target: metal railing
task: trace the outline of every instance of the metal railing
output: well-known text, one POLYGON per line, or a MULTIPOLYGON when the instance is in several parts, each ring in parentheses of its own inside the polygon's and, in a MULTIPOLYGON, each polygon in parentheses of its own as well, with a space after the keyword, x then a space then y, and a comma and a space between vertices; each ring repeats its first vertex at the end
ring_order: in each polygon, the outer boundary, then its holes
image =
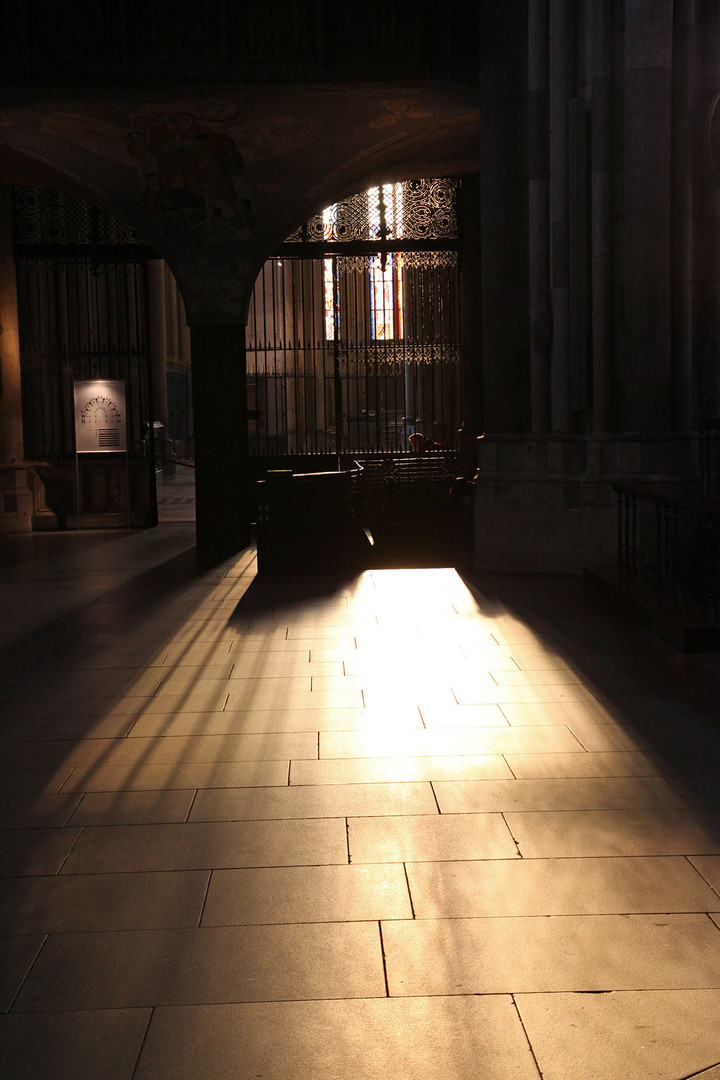
POLYGON ((709 615, 715 616, 720 610, 720 505, 705 499, 685 498, 649 487, 615 483, 613 487, 618 497, 617 562, 628 575, 642 574, 654 581, 657 590, 667 601, 677 603, 690 599, 700 603, 709 615))
POLYGON ((715 421, 708 421, 699 428, 699 459, 702 494, 705 499, 714 504, 720 504, 720 420, 715 421))

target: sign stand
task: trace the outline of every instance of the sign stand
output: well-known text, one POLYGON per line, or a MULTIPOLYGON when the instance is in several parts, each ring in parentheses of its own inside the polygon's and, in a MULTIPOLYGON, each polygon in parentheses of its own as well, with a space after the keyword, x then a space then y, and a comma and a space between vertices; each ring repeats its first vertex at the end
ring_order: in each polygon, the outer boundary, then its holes
POLYGON ((126 466, 126 492, 128 528, 131 524, 130 471, 127 441, 126 393, 124 380, 93 379, 73 381, 76 452, 76 504, 77 528, 80 529, 80 477, 79 460, 81 454, 124 454, 126 466))

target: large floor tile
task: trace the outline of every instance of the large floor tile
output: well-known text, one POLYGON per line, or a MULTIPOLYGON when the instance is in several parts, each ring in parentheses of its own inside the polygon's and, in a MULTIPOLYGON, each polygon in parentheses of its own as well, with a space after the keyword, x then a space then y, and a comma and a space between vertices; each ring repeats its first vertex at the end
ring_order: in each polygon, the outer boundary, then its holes
POLYGON ((91 716, 75 713, 49 719, 46 737, 71 741, 78 739, 111 739, 124 738, 131 729, 137 718, 137 707, 129 711, 113 715, 100 714, 91 716))
POLYGON ((587 992, 648 989, 720 988, 720 931, 705 914, 619 915, 463 919, 383 923, 383 938, 390 996, 421 996, 433 994, 587 992))
POLYGON ((202 925, 328 922, 412 918, 412 911, 404 870, 401 865, 367 866, 336 866, 290 867, 263 869, 217 870, 213 872, 202 919, 202 925))
POLYGON ((364 758, 292 761, 290 771, 290 785, 313 785, 433 781, 449 779, 472 779, 511 778, 512 774, 504 758, 500 754, 490 755, 398 757, 364 758))
POLYGON ((502 712, 512 726, 526 727, 573 723, 614 724, 618 722, 613 712, 593 698, 589 700, 577 701, 512 702, 506 700, 499 706, 502 712))
POLYGON ((63 762, 79 766, 97 765, 106 766, 173 764, 210 762, 266 761, 308 757, 317 758, 317 735, 313 732, 295 733, 252 733, 213 735, 187 735, 127 738, 112 740, 95 739, 79 742, 64 751, 63 762))
POLYGON ((509 826, 523 856, 530 858, 560 858, 578 856, 713 854, 720 852, 720 813, 716 811, 702 811, 677 808, 669 810, 635 810, 579 811, 524 813, 509 812, 506 817, 509 826))
POLYGON ((520 670, 515 667, 491 671, 490 673, 495 682, 500 686, 548 686, 581 684, 585 682, 582 676, 566 665, 561 667, 537 668, 530 670, 520 670))
POLYGON ((555 726, 525 730, 499 727, 479 729, 461 728, 424 730, 415 732, 325 732, 320 735, 320 758, 355 758, 435 755, 442 756, 466 754, 476 755, 513 753, 522 751, 540 753, 583 751, 583 747, 565 726, 555 726))
POLYGON ((151 1009, 130 1009, 87 1012, 69 1012, 34 1015, 13 1014, 0 1017, 0 1058, 4 1080, 79 1080, 85 1078, 96 1080, 131 1080, 151 1015, 151 1009))
POLYGON ((208 787, 262 786, 283 785, 287 783, 289 764, 288 760, 265 760, 267 761, 197 762, 172 764, 105 765, 75 767, 62 786, 63 793, 74 792, 100 792, 184 789, 208 787))
MULTIPOLYGON (((197 683, 188 689, 168 689, 144 700, 141 706, 135 709, 137 714, 147 713, 181 711, 222 711, 226 708, 230 695, 230 680, 212 680, 208 679, 197 683)), ((128 699, 128 708, 132 700, 142 701, 138 699, 128 699)))
POLYGON ((571 703, 593 703, 597 700, 591 691, 581 684, 511 685, 497 685, 493 680, 493 685, 489 687, 473 680, 465 681, 454 679, 452 683, 453 694, 461 705, 486 702, 496 702, 501 705, 520 703, 544 703, 551 707, 547 711, 552 712, 551 706, 556 703, 564 704, 571 703))
POLYGON ((706 912, 720 909, 720 899, 702 877, 714 883, 708 875, 696 872, 686 859, 678 857, 573 858, 571 859, 525 859, 408 863, 407 872, 415 915, 418 919, 507 917, 544 915, 621 914, 666 912, 706 912))
POLYGON ((617 992, 605 994, 537 994, 516 996, 517 1006, 544 1080, 567 1080, 578 1077, 588 1080, 617 1080, 621 1077, 636 1080, 676 1080, 693 1077, 699 1080, 716 1080, 720 1073, 720 1042, 714 1018, 720 1013, 720 990, 672 990, 617 992))
POLYGON ((504 756, 517 779, 588 777, 632 777, 668 775, 662 763, 642 753, 620 751, 616 752, 571 753, 509 753, 504 756))
POLYGON ((209 871, 185 871, 187 872, 89 875, 61 875, 45 877, 0 880, 0 924, 10 933, 44 933, 198 926, 209 878, 209 871))
POLYGON ((84 793, 68 822, 74 826, 165 823, 185 821, 196 793, 196 789, 178 790, 166 790, 92 792, 84 793))
POLYGON ((378 923, 361 923, 255 926, 51 935, 15 1002, 17 1012, 60 1011, 68 1009, 121 1008, 157 1005, 386 996, 382 952, 378 923))
MULTIPOLYGON (((158 652, 158 659, 154 662, 161 666, 170 668, 187 666, 194 667, 211 666, 215 664, 221 665, 234 662, 236 653, 240 657, 247 655, 249 651, 244 643, 235 641, 177 643, 166 647, 158 652)), ((260 644, 256 644, 253 649, 253 655, 264 656, 268 650, 264 650, 260 644)))
POLYGON ((198 791, 190 815, 190 821, 286 818, 322 818, 373 815, 438 814, 437 805, 429 783, 394 784, 384 783, 309 787, 299 786, 257 789, 209 789, 198 791))
POLYGON ((488 1080, 538 1080, 538 1072, 510 997, 428 998, 429 999, 328 1001, 162 1008, 156 1009, 134 1080, 196 1080, 200 1077, 228 1080, 244 1077, 269 1077, 287 1080, 334 1080, 350 1076, 356 1080, 466 1080, 472 1076, 488 1080))
POLYGON ((86 828, 63 867, 63 873, 109 873, 253 866, 314 865, 348 862, 345 823, 343 819, 326 820, 243 822, 195 822, 172 824, 86 828))
MULTIPOLYGON (((239 711, 263 708, 271 708, 280 710, 295 709, 330 708, 362 708, 366 705, 361 688, 311 691, 310 679, 306 688, 291 687, 285 688, 277 680, 228 680, 231 687, 226 704, 223 708, 229 711, 239 711)), ((158 705, 162 704, 162 700, 158 700, 158 705)))
POLYGON ((422 721, 418 708, 406 705, 400 709, 366 709, 360 706, 348 707, 312 707, 292 709, 271 709, 262 707, 248 710, 217 712, 194 712, 145 714, 137 719, 130 732, 131 737, 202 735, 221 735, 361 730, 391 726, 399 728, 422 728, 422 721))
POLYGON ((345 673, 343 659, 310 661, 309 651, 281 654, 276 652, 239 654, 237 648, 231 655, 233 659, 228 677, 232 680, 246 678, 278 678, 316 676, 335 677, 343 677, 345 673))
POLYGON ((652 739, 646 737, 637 730, 630 730, 604 723, 599 724, 573 721, 568 722, 569 729, 584 749, 590 752, 634 751, 647 752, 653 749, 652 739))
POLYGON ((510 858, 517 855, 516 847, 501 814, 477 814, 473 815, 442 815, 418 817, 372 818, 351 818, 348 822, 348 838, 351 863, 379 863, 383 862, 510 858))
POLYGON ((593 810, 611 809, 687 807, 687 800, 664 779, 653 777, 588 778, 438 781, 434 787, 441 813, 467 813, 500 811, 593 810))
POLYGON ((162 669, 154 668, 147 673, 146 678, 154 677, 156 681, 155 687, 151 692, 165 692, 192 688, 195 684, 205 680, 229 680, 234 667, 233 663, 228 660, 224 663, 197 665, 182 665, 174 666, 164 665, 162 669))
POLYGON ((498 727, 507 727, 508 723, 499 705, 495 704, 467 705, 459 705, 454 702, 443 709, 423 705, 422 712, 423 723, 429 728, 498 727))

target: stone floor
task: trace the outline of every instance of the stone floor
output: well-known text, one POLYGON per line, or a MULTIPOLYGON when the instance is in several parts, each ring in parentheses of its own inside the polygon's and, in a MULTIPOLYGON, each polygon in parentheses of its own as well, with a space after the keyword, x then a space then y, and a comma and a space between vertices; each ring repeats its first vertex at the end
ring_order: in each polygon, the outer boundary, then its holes
POLYGON ((720 1077, 720 745, 717 656, 684 657, 583 595, 580 580, 481 576, 473 587, 452 569, 372 570, 352 580, 256 580, 253 552, 200 577, 194 575, 193 525, 174 523, 149 531, 7 537, 0 540, 0 812, 2 816, 0 1076, 5 1080, 377 1080, 673 1080, 720 1077))

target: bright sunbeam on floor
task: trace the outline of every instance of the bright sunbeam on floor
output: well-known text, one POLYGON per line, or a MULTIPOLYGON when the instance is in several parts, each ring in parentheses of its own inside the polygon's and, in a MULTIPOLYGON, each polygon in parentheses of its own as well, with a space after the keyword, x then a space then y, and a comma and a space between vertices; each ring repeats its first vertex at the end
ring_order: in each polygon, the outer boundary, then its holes
MULTIPOLYGON (((56 1080, 58 1060, 68 1074, 143 1080, 213 1076, 344 1076, 372 1080, 385 1072, 415 1080, 527 1080, 584 1075, 587 1056, 610 1061, 598 1078, 697 1075, 718 1059, 716 1033, 706 1020, 720 1009, 718 760, 720 736, 654 683, 670 660, 583 603, 575 583, 483 577, 480 588, 450 568, 371 570, 350 579, 257 578, 251 553, 204 576, 170 571, 161 533, 133 540, 138 576, 119 558, 99 577, 88 578, 76 558, 53 573, 51 592, 30 566, 6 592, 22 617, 34 611, 37 629, 5 667, 0 702, 4 778, 0 911, 3 921, 1 1054, 29 1065, 18 1076, 56 1080), (61 594, 64 607, 48 647, 47 607, 61 594)), ((97 567, 113 554, 97 544, 97 567)))

